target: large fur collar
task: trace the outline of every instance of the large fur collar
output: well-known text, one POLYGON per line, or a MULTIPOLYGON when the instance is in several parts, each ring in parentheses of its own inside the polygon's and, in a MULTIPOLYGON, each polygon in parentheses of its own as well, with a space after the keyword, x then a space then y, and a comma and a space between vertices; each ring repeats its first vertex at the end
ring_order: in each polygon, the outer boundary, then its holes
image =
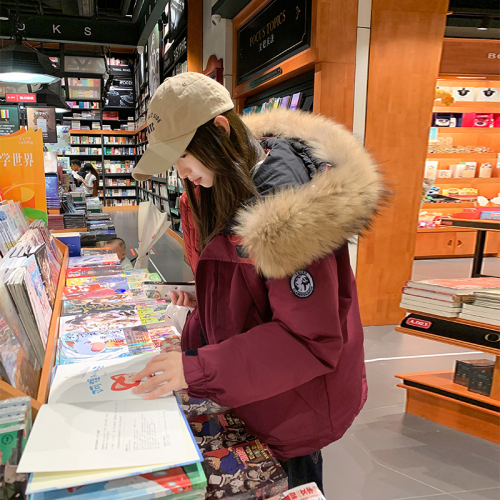
POLYGON ((350 132, 340 125, 324 117, 302 112, 277 109, 260 114, 245 115, 244 121, 256 138, 273 136, 298 139, 310 146, 315 156, 334 165, 326 173, 317 175, 310 183, 296 188, 285 189, 272 196, 263 197, 250 206, 239 211, 236 218, 237 223, 236 232, 242 239, 258 271, 268 279, 282 278, 290 275, 339 248, 368 225, 377 207, 382 191, 382 181, 374 163, 368 154, 350 132))

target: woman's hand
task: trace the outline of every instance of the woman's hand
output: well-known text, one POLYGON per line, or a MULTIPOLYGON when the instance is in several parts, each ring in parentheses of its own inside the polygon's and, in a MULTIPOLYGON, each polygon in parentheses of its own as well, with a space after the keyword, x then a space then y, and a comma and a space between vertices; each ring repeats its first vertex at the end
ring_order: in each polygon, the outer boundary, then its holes
POLYGON ((148 391, 151 391, 143 396, 143 400, 150 400, 155 399, 174 390, 187 388, 187 384, 184 378, 182 359, 182 353, 178 352, 164 353, 154 357, 146 366, 143 370, 134 375, 133 381, 139 381, 146 377, 152 377, 135 388, 131 391, 136 394, 142 394, 148 391))
POLYGON ((176 292, 170 292, 171 300, 172 304, 174 305, 187 307, 192 308, 196 308, 197 302, 189 297, 188 293, 181 291, 180 291, 178 296, 176 292))

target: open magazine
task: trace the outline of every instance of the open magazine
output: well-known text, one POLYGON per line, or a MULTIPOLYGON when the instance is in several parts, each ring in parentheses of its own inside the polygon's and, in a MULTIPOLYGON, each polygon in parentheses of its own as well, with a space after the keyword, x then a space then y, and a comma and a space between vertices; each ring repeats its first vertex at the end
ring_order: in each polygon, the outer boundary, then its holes
MULTIPOLYGON (((130 390, 139 384, 131 381, 132 376, 143 368, 156 354, 150 353, 106 362, 65 365, 57 367, 50 393, 48 404, 42 405, 18 469, 22 473, 56 473, 128 468, 132 465, 142 472, 145 466, 153 469, 177 466, 200 461, 200 455, 192 437, 187 442, 184 438, 185 432, 190 433, 174 396, 147 401, 130 390)), ((103 470, 99 481, 114 478, 113 471, 107 476, 103 470)), ((80 479, 80 484, 86 483, 80 479)))

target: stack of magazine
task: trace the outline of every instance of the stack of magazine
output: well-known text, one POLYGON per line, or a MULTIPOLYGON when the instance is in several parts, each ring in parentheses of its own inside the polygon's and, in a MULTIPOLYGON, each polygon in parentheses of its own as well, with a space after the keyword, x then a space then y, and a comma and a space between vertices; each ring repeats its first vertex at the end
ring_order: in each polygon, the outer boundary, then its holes
POLYGON ((17 242, 28 229, 28 227, 22 211, 20 203, 15 203, 11 201, 4 201, 0 203, 0 257, 4 257, 10 249, 14 247, 17 242))
POLYGON ((1 338, 0 349, 0 364, 4 379, 14 387, 35 398, 37 395, 40 371, 44 361, 49 330, 63 256, 44 222, 36 220, 28 228, 13 247, 4 255, 0 262, 0 334, 1 338))

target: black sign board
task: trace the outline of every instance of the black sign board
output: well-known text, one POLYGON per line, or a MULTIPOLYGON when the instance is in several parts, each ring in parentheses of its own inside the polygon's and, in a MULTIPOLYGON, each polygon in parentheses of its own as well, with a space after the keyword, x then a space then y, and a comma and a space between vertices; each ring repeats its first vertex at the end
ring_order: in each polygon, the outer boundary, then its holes
POLYGON ((132 68, 129 66, 113 66, 111 64, 108 68, 108 73, 113 76, 124 77, 132 77, 132 68))
POLYGON ((241 83, 260 73, 310 46, 311 30, 311 0, 271 0, 256 16, 238 30, 237 37, 237 84, 241 83))

